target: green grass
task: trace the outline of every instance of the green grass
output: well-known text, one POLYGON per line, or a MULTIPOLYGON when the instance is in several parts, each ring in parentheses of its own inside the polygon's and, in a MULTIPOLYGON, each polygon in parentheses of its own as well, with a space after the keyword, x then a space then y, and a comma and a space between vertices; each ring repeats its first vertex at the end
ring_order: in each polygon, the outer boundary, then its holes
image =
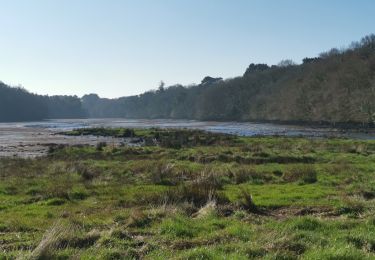
MULTIPOLYGON (((158 142, 140 147, 61 147, 53 149, 48 156, 36 159, 0 159, 0 259, 11 259, 21 256, 35 258, 130 259, 252 259, 375 259, 375 142, 341 139, 322 139, 267 137, 248 138, 216 135, 180 130, 135 130, 135 135, 143 137, 159 137, 158 142), (171 142, 166 140, 171 135, 171 142)), ((113 135, 123 134, 126 130, 116 129, 111 131, 96 129, 93 133, 113 135)))

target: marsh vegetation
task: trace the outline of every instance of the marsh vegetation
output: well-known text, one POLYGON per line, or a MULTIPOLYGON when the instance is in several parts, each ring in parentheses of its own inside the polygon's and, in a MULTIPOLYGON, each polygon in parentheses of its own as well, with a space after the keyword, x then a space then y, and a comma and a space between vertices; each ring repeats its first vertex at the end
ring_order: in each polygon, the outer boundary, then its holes
POLYGON ((95 259, 262 259, 373 259, 375 255, 375 142, 344 139, 269 137, 245 137, 208 133, 201 131, 157 129, 142 130, 112 129, 86 129, 65 133, 72 135, 93 134, 140 138, 144 144, 136 147, 103 144, 96 146, 55 146, 47 156, 33 159, 4 158, 0 160, 0 259, 10 259, 20 257, 32 259, 70 258, 95 259))

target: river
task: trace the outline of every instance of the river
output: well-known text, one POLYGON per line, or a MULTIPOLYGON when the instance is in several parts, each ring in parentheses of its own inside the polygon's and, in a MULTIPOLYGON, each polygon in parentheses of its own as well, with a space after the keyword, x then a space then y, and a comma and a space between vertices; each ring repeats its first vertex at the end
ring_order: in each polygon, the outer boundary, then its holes
POLYGON ((364 133, 345 131, 329 128, 322 128, 264 123, 238 122, 210 122, 190 120, 152 120, 130 119, 60 119, 58 120, 49 120, 37 122, 0 123, 0 157, 8 156, 19 157, 35 157, 45 154, 48 148, 47 144, 89 144, 93 145, 103 141, 115 144, 120 141, 113 138, 96 137, 90 136, 69 137, 55 134, 59 132, 78 128, 99 127, 149 128, 153 127, 164 128, 178 128, 199 129, 207 131, 245 136, 272 136, 276 135, 283 136, 327 137, 339 137, 370 140, 375 140, 375 133, 364 133))

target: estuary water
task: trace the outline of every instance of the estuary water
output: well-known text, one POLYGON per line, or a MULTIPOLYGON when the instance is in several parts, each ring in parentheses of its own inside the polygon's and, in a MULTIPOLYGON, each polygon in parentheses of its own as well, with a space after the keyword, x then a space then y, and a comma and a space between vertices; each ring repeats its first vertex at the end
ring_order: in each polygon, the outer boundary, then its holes
POLYGON ((100 127, 148 128, 156 127, 159 128, 176 128, 199 129, 212 132, 231 134, 243 136, 294 136, 317 137, 325 138, 332 137, 339 137, 359 139, 375 140, 375 133, 364 133, 345 131, 329 128, 321 128, 265 123, 237 122, 224 122, 185 120, 156 120, 128 119, 60 119, 58 120, 49 120, 37 122, 0 123, 0 157, 8 156, 19 157, 35 157, 45 154, 48 149, 48 144, 87 144, 94 145, 99 142, 104 142, 116 144, 122 141, 115 138, 110 138, 89 136, 69 137, 56 134, 60 132, 79 128, 100 127))

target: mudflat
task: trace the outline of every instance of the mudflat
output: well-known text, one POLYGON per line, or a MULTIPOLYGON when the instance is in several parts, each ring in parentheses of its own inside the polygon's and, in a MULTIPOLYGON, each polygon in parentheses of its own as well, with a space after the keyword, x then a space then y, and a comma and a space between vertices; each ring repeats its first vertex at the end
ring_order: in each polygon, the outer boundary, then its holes
POLYGON ((117 138, 107 137, 85 136, 66 136, 57 134, 56 129, 54 130, 43 128, 21 127, 6 127, 4 128, 0 128, 0 157, 12 157, 31 158, 40 156, 46 154, 50 145, 60 144, 69 145, 95 145, 100 142, 117 145, 122 141, 117 138))

